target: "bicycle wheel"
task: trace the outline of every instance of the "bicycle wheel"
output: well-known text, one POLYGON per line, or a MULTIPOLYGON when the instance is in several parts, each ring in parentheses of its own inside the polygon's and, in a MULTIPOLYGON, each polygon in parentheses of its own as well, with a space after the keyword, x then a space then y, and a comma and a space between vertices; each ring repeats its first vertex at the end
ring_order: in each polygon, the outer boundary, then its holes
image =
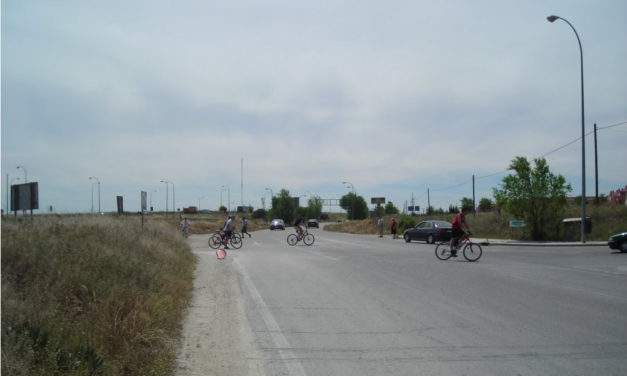
POLYGON ((208 243, 210 248, 214 249, 218 249, 221 244, 221 238, 219 235, 215 234, 214 233, 209 239, 208 243))
POLYGON ((443 260, 447 260, 451 257, 450 244, 449 242, 441 242, 436 246, 435 250, 435 254, 438 259, 443 260))
POLYGON ((233 233, 229 240, 229 244, 235 249, 238 249, 242 247, 243 243, 242 239, 240 235, 236 233, 233 233))
POLYGON ((310 246, 314 243, 315 239, 315 238, 313 234, 308 234, 304 236, 303 241, 305 245, 310 246))
POLYGON ((298 243, 298 238, 296 234, 291 234, 287 236, 287 243, 292 246, 296 245, 297 241, 298 243))
POLYGON ((481 257, 482 253, 482 249, 480 245, 476 243, 467 243, 463 249, 463 254, 466 259, 470 262, 472 262, 476 261, 481 257))

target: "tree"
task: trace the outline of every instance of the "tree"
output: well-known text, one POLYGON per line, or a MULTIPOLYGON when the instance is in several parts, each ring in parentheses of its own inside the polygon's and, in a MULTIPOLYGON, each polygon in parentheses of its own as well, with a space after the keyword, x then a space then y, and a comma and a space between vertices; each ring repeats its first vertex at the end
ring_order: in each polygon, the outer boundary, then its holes
POLYGON ((389 215, 398 214, 399 212, 398 207, 397 209, 391 201, 389 202, 387 202, 385 206, 385 214, 389 215))
POLYGON ((226 213, 227 212, 227 208, 226 207, 222 205, 222 206, 219 207, 218 211, 222 213, 226 213))
POLYGON ((458 213, 459 211, 459 207, 454 205, 450 204, 448 209, 448 213, 451 214, 458 213))
POLYGON ((262 209, 257 209, 252 213, 252 217, 255 218, 260 219, 267 218, 267 214, 266 210, 262 209))
POLYGON ((472 198, 464 197, 461 200, 461 210, 464 211, 470 212, 474 212, 474 204, 472 198))
POLYGON ((294 219, 296 209, 296 205, 294 199, 290 196, 289 191, 285 189, 281 189, 278 195, 272 198, 272 207, 270 211, 272 218, 278 218, 282 219, 287 223, 291 223, 294 219))
POLYGON ((379 204, 376 205, 374 212, 375 217, 383 217, 385 213, 385 211, 384 207, 379 204))
POLYGON ((368 208, 366 202, 362 196, 359 196, 352 192, 351 192, 341 197, 340 202, 340 207, 347 211, 347 215, 348 219, 364 219, 368 217, 368 208))
POLYGON ((492 210, 494 206, 494 203, 488 198, 481 198, 481 199, 478 206, 480 212, 487 212, 492 210))
POLYGON ((319 219, 322 211, 322 206, 323 202, 321 198, 317 196, 312 196, 308 201, 308 205, 307 210, 308 214, 308 218, 314 218, 319 219))
POLYGON ((498 206, 510 214, 520 219, 524 219, 527 225, 525 231, 535 240, 540 240, 559 237, 560 221, 566 205, 566 194, 572 189, 563 176, 553 174, 544 158, 533 159, 534 166, 532 167, 526 157, 515 157, 508 168, 515 173, 504 177, 500 187, 494 189, 494 195, 498 206))

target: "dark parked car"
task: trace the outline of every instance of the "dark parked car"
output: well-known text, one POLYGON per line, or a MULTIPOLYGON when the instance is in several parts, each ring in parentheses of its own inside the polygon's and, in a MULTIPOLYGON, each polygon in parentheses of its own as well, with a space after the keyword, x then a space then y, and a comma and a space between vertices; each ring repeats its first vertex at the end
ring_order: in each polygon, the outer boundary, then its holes
POLYGON ((309 219, 307 222, 307 228, 319 228, 319 223, 317 219, 309 219))
POLYGON ((270 230, 277 230, 275 229, 285 230, 285 225, 283 220, 281 219, 273 219, 270 225, 270 230))
POLYGON ((610 237, 608 243, 610 249, 616 249, 621 251, 622 252, 627 252, 627 232, 623 232, 623 233, 616 234, 610 237))
POLYGON ((452 229, 451 223, 445 221, 435 220, 428 220, 418 223, 414 228, 406 229, 403 235, 406 242, 409 242, 413 240, 424 240, 428 243, 434 244, 437 241, 446 241, 451 239, 452 229))

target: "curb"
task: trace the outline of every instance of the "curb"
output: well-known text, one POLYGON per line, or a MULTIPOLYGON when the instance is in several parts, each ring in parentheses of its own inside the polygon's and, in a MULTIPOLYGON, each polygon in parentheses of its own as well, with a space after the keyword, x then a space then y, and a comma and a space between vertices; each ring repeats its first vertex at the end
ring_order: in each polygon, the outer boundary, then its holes
POLYGON ((604 246, 608 246, 607 242, 596 241, 586 242, 587 243, 575 242, 536 242, 496 241, 492 241, 492 243, 489 239, 484 241, 478 240, 477 241, 479 244, 487 246, 523 246, 546 247, 581 247, 604 246))

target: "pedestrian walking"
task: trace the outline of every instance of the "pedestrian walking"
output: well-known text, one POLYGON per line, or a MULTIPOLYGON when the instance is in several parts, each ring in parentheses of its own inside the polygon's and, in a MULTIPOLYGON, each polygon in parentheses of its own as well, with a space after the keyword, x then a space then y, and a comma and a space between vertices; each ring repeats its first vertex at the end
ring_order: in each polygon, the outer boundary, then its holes
POLYGON ((384 226, 384 222, 382 217, 379 217, 377 221, 377 226, 380 238, 383 237, 384 226))
POLYGON ((242 237, 246 234, 250 237, 248 238, 252 237, 251 234, 250 234, 247 232, 248 220, 246 216, 244 216, 242 220, 241 231, 242 237))
POLYGON ((397 237, 397 223, 395 217, 391 218, 390 231, 393 237, 393 239, 396 239, 397 237))

